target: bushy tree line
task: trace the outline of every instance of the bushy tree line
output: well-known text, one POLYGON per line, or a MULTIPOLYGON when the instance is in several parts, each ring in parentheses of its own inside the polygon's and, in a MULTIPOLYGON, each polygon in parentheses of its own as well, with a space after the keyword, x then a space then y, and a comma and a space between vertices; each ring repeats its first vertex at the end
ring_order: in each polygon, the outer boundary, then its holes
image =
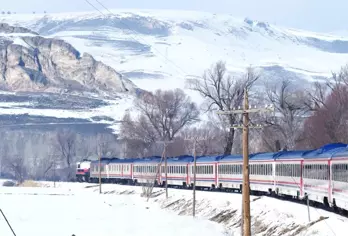
POLYGON ((0 145, 0 176, 4 177, 13 178, 19 181, 27 179, 44 180, 50 179, 65 180, 70 180, 74 178, 75 168, 75 163, 83 159, 90 158, 97 158, 98 155, 109 156, 118 156, 120 148, 117 138, 114 134, 103 133, 95 134, 86 134, 76 133, 70 130, 66 129, 56 131, 28 130, 0 130, 0 134, 2 138, 0 145))

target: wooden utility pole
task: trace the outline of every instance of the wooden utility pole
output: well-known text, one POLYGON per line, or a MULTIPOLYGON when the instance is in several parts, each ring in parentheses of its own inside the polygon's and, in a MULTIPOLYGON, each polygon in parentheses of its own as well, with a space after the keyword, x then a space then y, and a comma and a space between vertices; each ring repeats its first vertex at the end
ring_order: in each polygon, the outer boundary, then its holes
POLYGON ((56 188, 56 157, 57 156, 53 155, 54 160, 52 161, 54 161, 53 166, 54 164, 53 168, 54 166, 54 178, 53 176, 54 180, 54 188, 56 188))
POLYGON ((164 157, 164 151, 163 149, 163 154, 162 152, 160 163, 159 162, 156 169, 156 173, 155 176, 153 180, 146 192, 147 197, 147 201, 149 201, 150 196, 151 198, 152 193, 155 183, 155 182, 158 178, 158 177, 161 173, 161 169, 164 157))
MULTIPOLYGON (((244 112, 243 115, 243 170, 243 181, 242 194, 244 206, 243 209, 244 216, 243 214, 243 231, 245 236, 251 236, 251 227, 250 206, 250 193, 249 170, 249 153, 248 146, 249 136, 248 131, 249 131, 248 127, 249 123, 249 116, 248 112, 244 112)), ((248 98, 247 90, 245 88, 244 97, 244 109, 245 111, 249 109, 248 98)))
POLYGON ((203 138, 199 137, 196 137, 192 138, 185 138, 185 140, 193 140, 193 154, 194 158, 193 175, 194 180, 193 183, 193 210, 192 214, 194 218, 195 217, 196 207, 196 173, 197 167, 196 169, 197 164, 197 160, 196 148, 198 140, 206 140, 203 138))
POLYGON ((248 95, 247 89, 244 89, 244 105, 243 109, 234 110, 226 111, 219 111, 218 114, 226 115, 231 114, 243 114, 243 125, 241 126, 235 125, 231 128, 243 128, 243 179, 242 196, 243 200, 242 205, 243 219, 242 223, 243 227, 243 236, 251 236, 251 227, 250 204, 250 193, 249 170, 249 153, 248 149, 249 139, 249 128, 262 128, 262 125, 250 126, 249 123, 249 113, 252 113, 268 111, 274 111, 274 106, 267 106, 264 108, 249 108, 248 95))
POLYGON ((101 155, 99 155, 99 194, 103 193, 102 192, 101 185, 102 180, 101 182, 101 155))
POLYGON ((165 184, 166 198, 168 198, 168 171, 167 162, 167 158, 166 151, 167 143, 164 143, 164 149, 163 154, 164 152, 165 166, 165 180, 166 178, 165 184))
POLYGON ((196 155, 196 145, 197 141, 195 138, 194 143, 194 164, 193 171, 194 175, 193 192, 193 217, 195 217, 195 213, 196 199, 196 168, 197 170, 196 165, 197 167, 196 162, 197 164, 196 158, 197 160, 196 155))
POLYGON ((163 140, 165 141, 157 141, 157 143, 163 143, 164 146, 163 155, 165 163, 165 184, 166 198, 168 198, 168 178, 167 180, 168 174, 167 159, 166 150, 167 146, 169 143, 173 143, 173 141, 167 141, 163 140))

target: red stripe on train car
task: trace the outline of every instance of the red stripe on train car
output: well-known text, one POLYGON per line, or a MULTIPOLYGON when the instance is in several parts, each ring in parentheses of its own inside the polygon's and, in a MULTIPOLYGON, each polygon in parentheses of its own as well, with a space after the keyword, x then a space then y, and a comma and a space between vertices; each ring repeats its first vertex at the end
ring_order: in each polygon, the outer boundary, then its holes
POLYGON ((186 176, 186 184, 189 185, 189 164, 185 165, 187 166, 187 170, 186 173, 187 171, 186 176))
POLYGON ((132 180, 134 178, 133 173, 133 164, 131 164, 130 168, 131 166, 131 171, 130 169, 132 180))
POLYGON ((303 187, 304 189, 303 182, 303 165, 304 161, 302 159, 301 162, 301 170, 300 185, 300 195, 303 196, 303 187))
POLYGON ((333 188, 333 192, 346 193, 348 193, 348 190, 341 189, 335 188, 333 188))
POLYGON ((332 180, 331 175, 332 177, 331 172, 331 160, 328 160, 328 164, 329 168, 328 167, 329 174, 328 172, 329 176, 328 187, 329 191, 328 200, 330 203, 332 200, 332 188, 331 184, 332 180))
POLYGON ((215 187, 217 187, 218 183, 218 166, 216 162, 215 164, 215 187))

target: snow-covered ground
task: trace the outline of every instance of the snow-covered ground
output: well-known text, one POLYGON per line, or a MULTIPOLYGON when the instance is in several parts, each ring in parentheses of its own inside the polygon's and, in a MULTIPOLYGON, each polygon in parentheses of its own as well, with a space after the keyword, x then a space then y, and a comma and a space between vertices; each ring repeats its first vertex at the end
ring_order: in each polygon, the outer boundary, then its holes
MULTIPOLYGON (((43 186, 39 188, 21 187, 0 187, 0 207, 5 213, 16 231, 17 235, 60 235, 103 235, 133 235, 159 235, 163 236, 170 235, 195 235, 199 236, 212 235, 240 235, 241 195, 229 193, 197 192, 197 216, 194 220, 191 215, 192 209, 192 192, 188 190, 169 189, 169 198, 165 199, 165 193, 163 189, 154 189, 153 197, 147 203, 146 198, 141 197, 142 187, 138 187, 103 184, 102 189, 104 194, 99 195, 98 185, 75 183, 57 183, 53 189, 53 183, 41 182, 43 186)), ((310 208, 311 222, 308 222, 307 210, 306 206, 265 197, 252 197, 251 206, 253 235, 257 236, 266 235, 271 236, 280 235, 291 236, 303 235, 341 236, 346 235, 345 228, 348 223, 348 219, 322 210, 310 208)), ((0 235, 12 235, 2 218, 0 218, 0 235)))
MULTIPOLYGON (((89 191, 78 189, 69 190, 65 188, 54 189, 52 188, 32 188, 28 187, 18 188, 6 188, 2 187, 0 190, 0 207, 6 215, 17 235, 36 236, 46 235, 59 236, 75 234, 77 236, 93 236, 97 235, 102 236, 114 235, 131 236, 153 236, 157 235, 166 236, 173 236, 177 235, 186 236, 209 236, 213 235, 220 236, 224 236, 224 228, 219 224, 205 220, 197 220, 190 217, 182 217, 170 212, 161 210, 158 205, 146 202, 136 196, 118 195, 114 196, 110 195, 99 195, 89 191)), ((12 234, 5 221, 1 216, 0 221, 0 236, 11 236, 12 234)))

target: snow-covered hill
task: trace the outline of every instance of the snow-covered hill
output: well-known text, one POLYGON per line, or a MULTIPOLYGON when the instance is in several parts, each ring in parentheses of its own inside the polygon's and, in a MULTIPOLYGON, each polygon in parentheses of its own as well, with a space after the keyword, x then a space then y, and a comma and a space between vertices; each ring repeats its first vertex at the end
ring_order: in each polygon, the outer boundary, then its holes
MULTIPOLYGON (((54 37, 65 40, 78 50, 81 54, 86 53, 91 54, 95 59, 112 67, 124 77, 129 79, 138 87, 147 90, 181 88, 185 88, 186 79, 199 76, 216 61, 223 60, 227 62, 228 69, 235 72, 243 72, 245 68, 251 65, 263 69, 263 78, 268 80, 275 81, 282 77, 287 77, 303 85, 312 81, 325 78, 348 62, 348 36, 327 35, 276 26, 250 19, 237 19, 230 15, 220 15, 202 12, 158 10, 112 10, 108 12, 63 13, 59 14, 1 15, 0 21, 13 25, 25 27, 45 37, 54 37)), ((84 116, 89 119, 93 116, 103 115, 118 119, 122 117, 123 111, 131 106, 131 98, 127 100, 123 99, 118 100, 119 105, 112 108, 108 106, 88 111, 84 110, 79 113, 75 111, 47 110, 25 110, 27 114, 78 117, 84 116)), ((6 112, 12 114, 23 114, 24 110, 8 108, 6 112)), ((200 102, 201 98, 197 94, 189 91, 194 101, 200 102)))
POLYGON ((237 19, 229 15, 218 15, 210 13, 185 11, 153 10, 144 11, 134 10, 112 10, 102 14, 98 12, 52 14, 46 15, 21 15, 1 16, 0 21, 16 24, 27 27, 45 36, 59 37, 66 40, 82 52, 88 52, 103 62, 111 66, 129 78, 141 88, 150 90, 162 88, 185 87, 185 82, 184 78, 201 75, 205 69, 218 60, 226 60, 229 70, 242 71, 249 65, 258 66, 265 68, 265 77, 271 78, 282 76, 296 77, 300 81, 309 81, 330 75, 331 72, 337 70, 348 61, 348 37, 333 36, 280 27, 249 19, 237 19))

